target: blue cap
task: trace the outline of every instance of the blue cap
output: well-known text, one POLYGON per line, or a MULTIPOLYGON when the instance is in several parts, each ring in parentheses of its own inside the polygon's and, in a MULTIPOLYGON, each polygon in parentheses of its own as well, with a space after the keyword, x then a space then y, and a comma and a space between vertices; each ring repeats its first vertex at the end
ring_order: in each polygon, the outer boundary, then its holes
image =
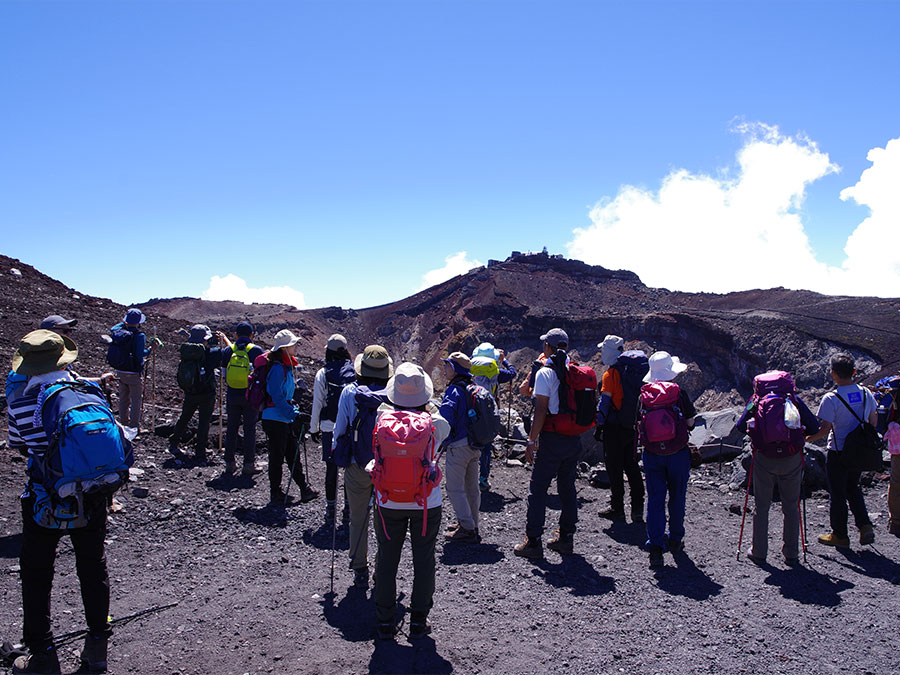
POLYGON ((252 323, 245 321, 243 321, 237 324, 236 331, 237 336, 242 337, 248 337, 252 335, 254 331, 254 327, 252 323))

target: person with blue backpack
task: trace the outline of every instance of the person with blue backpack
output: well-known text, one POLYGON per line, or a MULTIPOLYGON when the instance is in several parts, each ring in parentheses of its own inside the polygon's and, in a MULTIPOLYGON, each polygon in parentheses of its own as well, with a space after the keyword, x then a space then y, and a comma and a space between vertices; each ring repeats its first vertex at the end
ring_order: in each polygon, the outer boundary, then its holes
POLYGON ((346 385, 340 395, 333 433, 332 461, 344 471, 344 486, 349 512, 350 569, 354 572, 353 586, 367 589, 369 582, 368 551, 368 537, 369 519, 372 508, 373 485, 371 476, 364 467, 374 459, 373 438, 378 408, 387 401, 386 385, 393 373, 393 363, 386 349, 379 345, 369 345, 353 362, 359 379, 346 385))
POLYGON ((624 350, 625 339, 615 335, 607 335, 598 346, 601 351, 601 359, 607 370, 602 374, 595 432, 595 438, 603 442, 604 460, 610 482, 610 506, 598 513, 601 517, 620 522, 625 522, 624 498, 625 484, 623 473, 627 477, 630 490, 632 523, 643 523, 644 498, 645 494, 642 475, 638 464, 635 431, 640 390, 649 368, 647 355, 641 350, 624 350))
POLYGON ((142 374, 145 360, 151 353, 154 343, 148 346, 145 333, 140 330, 140 325, 146 322, 146 317, 139 309, 131 308, 126 313, 123 321, 110 328, 110 341, 107 353, 107 361, 114 368, 119 384, 119 403, 118 408, 119 418, 122 424, 135 428, 140 426, 143 395, 142 374))
POLYGON ((241 475, 246 478, 255 475, 256 429, 258 414, 246 396, 255 359, 263 354, 263 348, 252 343, 254 327, 249 321, 242 321, 236 325, 236 341, 232 343, 225 338, 226 347, 223 352, 222 361, 226 368, 225 378, 227 387, 226 400, 227 423, 224 448, 225 472, 231 474, 236 470, 235 457, 239 428, 243 427, 243 465, 241 475))
MULTIPOLYGON (((331 459, 334 423, 336 419, 339 399, 344 387, 357 379, 357 375, 348 348, 346 338, 339 334, 332 334, 327 340, 325 354, 325 366, 316 372, 313 387, 313 398, 310 423, 310 435, 316 443, 321 442, 322 458, 326 465, 325 486, 326 501, 325 524, 333 524, 336 514, 338 467, 331 459)), ((349 510, 345 499, 345 507, 342 519, 345 524, 349 521, 349 510)))
MULTIPOLYGON (((500 385, 513 381, 517 375, 516 369, 506 358, 504 350, 495 348, 491 343, 480 343, 472 353, 470 370, 473 382, 487 389, 494 398, 498 409, 500 405, 500 385)), ((490 444, 481 449, 479 473, 479 488, 483 493, 491 489, 489 481, 493 449, 494 445, 490 444)))
POLYGON ((105 672, 107 667, 107 644, 112 632, 109 621, 110 586, 105 554, 108 496, 126 481, 133 458, 132 447, 121 426, 117 423, 98 384, 73 377, 66 367, 77 359, 78 349, 69 338, 47 330, 36 330, 23 337, 12 359, 12 371, 28 379, 15 388, 7 403, 10 448, 28 456, 28 482, 21 498, 22 520, 22 547, 20 557, 20 575, 22 583, 23 641, 30 653, 15 660, 13 673, 60 673, 60 665, 51 627, 50 602, 58 540, 68 533, 72 543, 88 630, 80 656, 82 672, 105 672))

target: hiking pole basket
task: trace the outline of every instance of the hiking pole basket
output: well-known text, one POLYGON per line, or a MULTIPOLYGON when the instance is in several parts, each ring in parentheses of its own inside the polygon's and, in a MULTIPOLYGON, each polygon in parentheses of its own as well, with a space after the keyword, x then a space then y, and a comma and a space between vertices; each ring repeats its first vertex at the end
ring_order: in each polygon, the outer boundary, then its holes
POLYGON ((755 450, 753 450, 751 454, 751 461, 748 473, 747 487, 745 494, 745 499, 742 511, 741 525, 737 550, 737 559, 740 560, 741 549, 743 537, 750 488, 752 479, 753 469, 755 461, 755 450))

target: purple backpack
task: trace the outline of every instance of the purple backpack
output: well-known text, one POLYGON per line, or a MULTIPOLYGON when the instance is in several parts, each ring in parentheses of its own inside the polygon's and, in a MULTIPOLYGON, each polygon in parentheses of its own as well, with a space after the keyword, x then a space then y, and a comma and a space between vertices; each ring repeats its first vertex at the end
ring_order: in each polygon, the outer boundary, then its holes
POLYGON ((795 387, 792 376, 784 371, 771 371, 754 377, 754 394, 750 404, 753 414, 747 425, 747 431, 754 449, 769 457, 782 458, 794 455, 802 451, 805 444, 804 428, 791 428, 786 424, 785 415, 787 400, 797 409, 797 400, 794 393, 795 387))

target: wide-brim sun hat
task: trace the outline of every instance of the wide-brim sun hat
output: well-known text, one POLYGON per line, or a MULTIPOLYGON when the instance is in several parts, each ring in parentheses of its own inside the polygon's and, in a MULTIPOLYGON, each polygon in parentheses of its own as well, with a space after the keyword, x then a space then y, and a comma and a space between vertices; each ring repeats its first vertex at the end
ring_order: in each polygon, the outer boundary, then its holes
POLYGON ((143 324, 146 320, 146 318, 142 311, 136 308, 130 308, 123 319, 123 323, 132 325, 139 324, 143 324))
POLYGON ((289 347, 295 345, 300 341, 300 337, 296 336, 293 332, 288 329, 282 329, 276 333, 271 351, 273 352, 285 347, 289 347))
POLYGON ((208 326, 201 324, 191 326, 189 338, 189 342, 196 343, 204 343, 212 337, 212 333, 208 326))
POLYGON ((486 357, 498 361, 500 356, 500 350, 495 348, 491 343, 485 342, 479 345, 473 352, 471 358, 486 357))
POLYGON ((453 352, 446 358, 442 359, 444 362, 448 363, 453 367, 455 371, 461 374, 466 374, 470 371, 471 365, 471 361, 468 356, 461 352, 453 352))
POLYGON ((358 375, 362 377, 369 377, 379 379, 389 379, 393 374, 393 362, 385 348, 379 345, 370 345, 365 348, 364 352, 355 358, 354 367, 358 375))
POLYGON ((409 362, 405 362, 399 365, 388 382, 386 388, 386 393, 389 400, 393 405, 404 408, 415 408, 425 405, 431 398, 434 392, 432 380, 420 366, 409 362))
POLYGON ((12 359, 12 370, 18 374, 27 376, 40 375, 58 370, 75 361, 78 356, 78 351, 74 342, 67 337, 46 329, 41 329, 30 332, 23 337, 12 359))
POLYGON ((687 364, 682 363, 677 356, 673 356, 664 351, 658 351, 649 357, 649 370, 643 379, 644 382, 669 381, 673 379, 680 373, 684 372, 688 368, 687 364))

